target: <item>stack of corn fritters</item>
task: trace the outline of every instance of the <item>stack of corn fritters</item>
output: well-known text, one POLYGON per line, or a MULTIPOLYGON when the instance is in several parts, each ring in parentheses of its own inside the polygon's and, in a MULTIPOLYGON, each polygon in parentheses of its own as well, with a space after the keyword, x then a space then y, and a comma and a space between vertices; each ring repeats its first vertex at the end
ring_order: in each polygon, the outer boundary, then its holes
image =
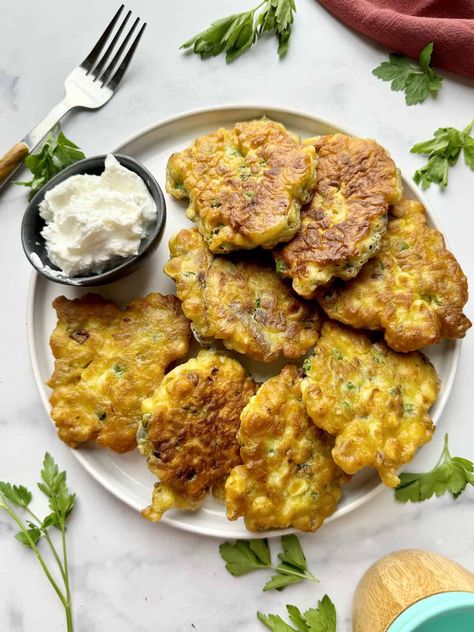
POLYGON ((187 149, 169 158, 166 191, 178 199, 189 198, 187 215, 197 226, 172 236, 165 273, 175 281, 177 298, 152 294, 131 304, 125 311, 92 294, 75 301, 57 298, 58 325, 50 341, 57 365, 50 381, 52 412, 61 439, 73 446, 92 439, 119 452, 133 449, 137 443, 150 468, 159 478, 145 516, 156 521, 170 508, 197 510, 209 491, 225 501, 229 520, 242 517, 251 531, 291 527, 314 532, 336 508, 344 483, 365 466, 375 467, 386 486, 397 486, 397 472, 434 433, 429 411, 439 392, 436 370, 418 349, 446 338, 462 338, 471 324, 461 311, 467 300, 467 280, 439 232, 427 225, 425 210, 418 202, 403 199, 399 172, 386 150, 374 141, 337 134, 301 140, 282 125, 264 118, 221 129, 198 139, 187 149), (293 362, 258 386, 238 360, 238 353, 265 364, 283 359, 293 362), (188 354, 190 330, 205 349, 173 369, 172 364, 188 354))

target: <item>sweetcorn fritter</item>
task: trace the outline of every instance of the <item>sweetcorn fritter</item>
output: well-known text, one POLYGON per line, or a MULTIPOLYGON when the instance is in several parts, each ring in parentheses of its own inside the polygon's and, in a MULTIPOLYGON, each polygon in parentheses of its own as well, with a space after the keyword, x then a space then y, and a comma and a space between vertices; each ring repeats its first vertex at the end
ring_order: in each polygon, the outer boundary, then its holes
POLYGON ((163 270, 175 281, 177 294, 182 301, 183 312, 192 322, 192 328, 198 340, 220 339, 228 349, 237 351, 259 361, 270 362, 281 356, 291 359, 296 359, 304 355, 316 342, 320 326, 317 305, 311 306, 300 299, 275 272, 272 266, 262 263, 255 259, 241 258, 234 260, 224 256, 213 256, 209 251, 202 237, 196 229, 181 231, 170 240, 170 260, 163 270))
POLYGON ((159 521, 165 511, 173 507, 194 510, 200 506, 206 495, 215 486, 219 487, 232 468, 240 462, 239 447, 236 437, 242 410, 255 391, 255 383, 238 361, 225 354, 210 350, 201 350, 197 356, 169 372, 153 395, 142 403, 143 418, 137 435, 139 451, 147 458, 148 468, 161 479, 155 486, 151 505, 142 512, 145 517, 153 521, 159 521))
POLYGON ((334 512, 341 493, 340 484, 349 479, 334 462, 331 456, 331 450, 334 444, 333 438, 315 426, 307 414, 301 396, 301 374, 294 365, 286 365, 280 374, 266 381, 242 411, 240 429, 238 435, 243 463, 234 468, 227 479, 225 488, 227 516, 231 521, 243 515, 247 529, 254 531, 260 531, 265 529, 294 527, 304 531, 314 531, 321 526, 325 518, 334 512))
POLYGON ((305 364, 306 377, 302 383, 302 395, 308 414, 316 425, 335 437, 335 445, 332 454, 335 462, 348 474, 354 474, 364 467, 371 466, 376 468, 383 482, 394 488, 399 482, 396 469, 412 459, 417 449, 432 438, 434 427, 428 413, 438 394, 439 385, 435 369, 422 353, 414 351, 408 354, 400 354, 391 350, 382 342, 374 343, 368 335, 348 328, 332 321, 324 323, 314 354, 305 364))
POLYGON ((187 212, 188 218, 195 221, 211 252, 220 254, 239 249, 250 249, 260 246, 270 249, 280 242, 289 241, 300 225, 300 206, 310 199, 315 181, 315 151, 313 146, 303 144, 298 137, 287 131, 283 125, 264 118, 236 124, 232 129, 221 128, 210 134, 197 139, 186 150, 172 155, 168 161, 166 190, 177 199, 189 198, 190 202, 187 212))
POLYGON ((353 326, 384 331, 387 344, 396 351, 409 352, 437 342, 444 338, 463 338, 471 323, 462 311, 468 297, 467 280, 454 256, 447 250, 441 233, 427 225, 425 210, 421 204, 412 200, 404 200, 392 207, 387 232, 383 238, 380 252, 367 263, 356 278, 345 284, 337 283, 327 290, 321 289, 316 298, 330 317, 353 326))
POLYGON ((338 134, 322 136, 305 141, 315 147, 318 158, 317 181, 313 199, 302 211, 300 228, 291 242, 274 253, 278 269, 282 275, 292 279, 294 289, 302 296, 310 298, 318 286, 326 285, 334 277, 348 279, 356 276, 363 265, 379 251, 382 236, 386 230, 388 206, 400 200, 402 192, 400 176, 396 167, 386 150, 373 140, 356 138, 338 134))
POLYGON ((115 303, 95 294, 88 294, 78 299, 70 300, 63 296, 56 299, 52 305, 57 310, 58 323, 49 340, 55 360, 55 370, 48 384, 53 390, 50 400, 52 408, 51 415, 57 427, 59 437, 73 447, 90 440, 95 440, 101 445, 119 452, 131 451, 136 445, 136 430, 141 417, 141 400, 151 394, 159 384, 168 366, 185 355, 189 349, 190 331, 189 324, 182 313, 178 297, 153 294, 134 301, 124 310, 119 309, 115 303))

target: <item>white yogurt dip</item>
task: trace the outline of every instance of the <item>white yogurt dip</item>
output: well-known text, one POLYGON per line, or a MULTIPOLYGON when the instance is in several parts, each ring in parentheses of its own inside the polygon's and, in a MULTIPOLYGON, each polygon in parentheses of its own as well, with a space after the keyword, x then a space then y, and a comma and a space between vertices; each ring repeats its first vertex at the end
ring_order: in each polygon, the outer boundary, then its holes
POLYGON ((156 205, 143 179, 119 163, 113 155, 108 154, 105 161, 105 170, 100 176, 85 174, 72 176, 48 191, 39 207, 39 211, 46 224, 41 233, 45 240, 49 259, 68 276, 85 275, 102 272, 110 262, 119 257, 126 257, 137 254, 141 240, 151 228, 157 213, 156 205))

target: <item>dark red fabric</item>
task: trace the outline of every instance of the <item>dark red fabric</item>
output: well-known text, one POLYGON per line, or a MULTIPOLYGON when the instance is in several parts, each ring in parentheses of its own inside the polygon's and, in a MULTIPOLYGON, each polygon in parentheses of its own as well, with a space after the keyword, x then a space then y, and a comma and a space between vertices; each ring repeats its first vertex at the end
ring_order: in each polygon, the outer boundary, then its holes
POLYGON ((474 77, 474 0, 318 0, 322 5, 348 26, 382 44, 394 52, 399 52, 416 59, 420 51, 428 42, 434 42, 433 65, 470 77, 474 77))

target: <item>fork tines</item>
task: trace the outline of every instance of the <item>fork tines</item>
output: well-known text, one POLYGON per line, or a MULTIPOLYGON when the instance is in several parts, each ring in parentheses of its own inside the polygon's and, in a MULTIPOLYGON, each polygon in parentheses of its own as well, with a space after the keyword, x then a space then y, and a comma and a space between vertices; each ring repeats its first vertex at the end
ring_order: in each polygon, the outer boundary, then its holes
POLYGON ((86 72, 94 77, 94 81, 99 81, 103 87, 107 86, 113 90, 118 86, 132 58, 147 24, 143 22, 133 41, 131 42, 132 37, 141 19, 137 17, 120 44, 119 43, 123 32, 132 12, 129 9, 112 38, 112 35, 124 9, 123 3, 91 51, 80 65, 86 72), (116 50, 110 63, 106 66, 107 61, 116 50), (110 38, 110 42, 105 51, 102 52, 110 38))

